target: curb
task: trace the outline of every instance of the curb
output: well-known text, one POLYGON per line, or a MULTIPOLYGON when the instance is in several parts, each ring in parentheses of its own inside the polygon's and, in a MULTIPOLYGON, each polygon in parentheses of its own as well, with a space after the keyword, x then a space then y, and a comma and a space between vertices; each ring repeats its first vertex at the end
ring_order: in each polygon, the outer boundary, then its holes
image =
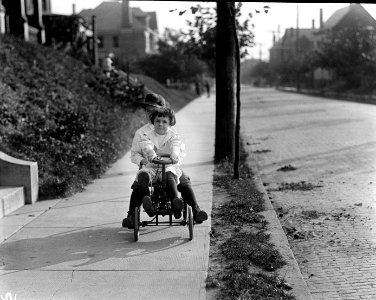
POLYGON ((268 232, 270 235, 270 240, 272 244, 274 244, 286 262, 285 266, 278 270, 279 275, 292 287, 291 293, 294 295, 297 300, 312 300, 312 297, 307 285, 301 273, 297 262, 291 249, 287 238, 284 232, 274 209, 268 196, 265 188, 259 176, 259 172, 256 161, 256 160, 250 152, 247 159, 247 164, 252 171, 254 176, 253 177, 257 190, 261 193, 265 203, 265 211, 259 214, 263 215, 268 223, 268 232))
POLYGON ((311 96, 324 98, 337 100, 340 101, 347 101, 360 103, 371 104, 375 105, 376 103, 376 95, 361 95, 348 93, 332 92, 328 91, 312 90, 302 89, 299 91, 296 90, 296 88, 292 88, 278 87, 276 90, 285 92, 294 93, 311 96))

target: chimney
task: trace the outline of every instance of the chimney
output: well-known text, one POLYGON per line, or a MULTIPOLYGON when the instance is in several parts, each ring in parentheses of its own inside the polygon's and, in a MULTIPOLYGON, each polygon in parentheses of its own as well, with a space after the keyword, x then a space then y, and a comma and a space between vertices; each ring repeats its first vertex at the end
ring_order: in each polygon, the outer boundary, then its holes
POLYGON ((129 5, 129 1, 127 0, 123 0, 122 3, 122 25, 123 29, 124 27, 128 28, 132 26, 132 13, 131 9, 129 5))
POLYGON ((315 29, 315 21, 316 20, 312 19, 312 29, 315 29))
POLYGON ((76 4, 72 4, 72 14, 75 15, 76 13, 76 4))
POLYGON ((320 8, 320 29, 324 28, 323 27, 323 10, 324 9, 320 8))

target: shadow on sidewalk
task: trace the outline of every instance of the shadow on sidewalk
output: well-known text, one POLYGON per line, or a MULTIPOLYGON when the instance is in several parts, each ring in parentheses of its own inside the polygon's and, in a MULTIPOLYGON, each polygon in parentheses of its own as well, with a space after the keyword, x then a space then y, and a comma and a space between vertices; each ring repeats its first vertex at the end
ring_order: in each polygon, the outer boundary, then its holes
MULTIPOLYGON (((124 259, 133 257, 162 251, 179 246, 190 241, 188 238, 184 239, 180 236, 171 237, 158 240, 140 241, 136 243, 133 240, 133 231, 121 228, 105 227, 107 228, 89 229, 77 229, 40 238, 29 238, 6 242, 0 246, 0 250, 1 264, 0 269, 7 270, 26 270, 43 268, 65 263, 64 268, 77 268, 93 264, 113 258, 119 258, 124 259)), ((141 238, 143 233, 140 232, 141 238)))

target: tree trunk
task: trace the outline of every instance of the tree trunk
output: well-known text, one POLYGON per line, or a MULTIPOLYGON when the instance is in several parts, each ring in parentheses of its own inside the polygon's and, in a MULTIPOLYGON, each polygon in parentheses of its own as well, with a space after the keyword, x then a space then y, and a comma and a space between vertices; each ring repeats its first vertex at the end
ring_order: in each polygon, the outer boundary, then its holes
POLYGON ((226 158, 233 159, 234 155, 234 131, 235 127, 234 120, 234 91, 235 45, 230 12, 228 5, 235 6, 234 2, 225 2, 217 1, 217 17, 216 54, 216 121, 215 144, 215 161, 218 162, 226 158))

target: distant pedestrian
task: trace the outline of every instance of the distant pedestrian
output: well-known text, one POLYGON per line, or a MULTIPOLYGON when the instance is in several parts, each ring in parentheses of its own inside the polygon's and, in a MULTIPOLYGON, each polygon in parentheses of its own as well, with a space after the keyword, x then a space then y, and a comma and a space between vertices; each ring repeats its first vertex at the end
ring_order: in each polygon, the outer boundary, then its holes
POLYGON ((103 61, 103 69, 107 78, 110 78, 112 73, 114 69, 113 62, 113 53, 108 53, 108 54, 104 60, 103 61))
POLYGON ((168 77, 166 80, 166 88, 169 88, 171 84, 171 81, 168 77))
POLYGON ((205 87, 207 92, 207 97, 210 97, 210 85, 208 81, 206 79, 205 83, 205 87))
POLYGON ((195 83, 196 94, 198 97, 201 93, 200 86, 200 84, 197 80, 195 83))

